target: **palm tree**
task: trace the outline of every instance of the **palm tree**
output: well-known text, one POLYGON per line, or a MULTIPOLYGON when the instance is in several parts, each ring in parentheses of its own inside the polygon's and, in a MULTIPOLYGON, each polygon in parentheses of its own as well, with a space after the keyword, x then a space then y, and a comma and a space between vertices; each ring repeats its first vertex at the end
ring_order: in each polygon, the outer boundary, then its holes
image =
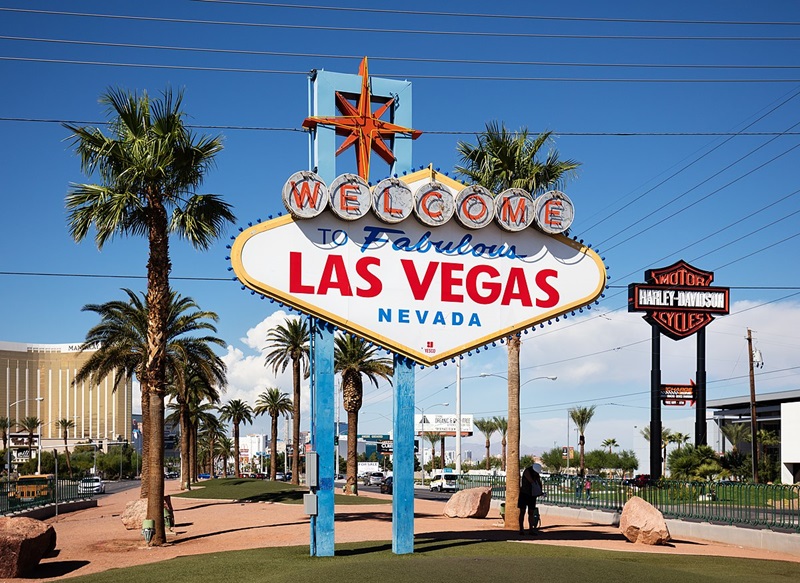
POLYGON ((234 442, 227 436, 223 434, 217 438, 214 451, 216 456, 222 458, 223 462, 223 478, 228 475, 227 469, 228 461, 234 452, 234 442))
POLYGON ((473 425, 485 436, 485 469, 490 470, 490 441, 492 435, 497 429, 494 419, 486 418, 482 418, 474 420, 473 425))
POLYGON ((443 441, 443 437, 441 434, 432 432, 425 432, 424 437, 431 445, 431 474, 435 469, 435 453, 436 445, 443 441))
POLYGON ((192 402, 190 406, 191 439, 190 448, 190 453, 192 473, 192 481, 197 482, 200 465, 198 459, 199 453, 200 431, 211 425, 222 426, 214 413, 219 399, 215 398, 212 402, 207 403, 203 402, 192 402))
POLYGON ((739 443, 742 443, 751 441, 751 434, 750 427, 744 423, 730 423, 721 427, 722 432, 731 444, 733 452, 738 452, 739 443))
POLYGON ((292 369, 293 393, 293 437, 292 484, 299 484, 300 427, 301 383, 301 367, 304 379, 308 377, 309 371, 309 346, 310 340, 308 323, 306 319, 296 318, 287 318, 284 325, 278 325, 267 334, 268 348, 272 349, 267 355, 265 365, 271 367, 274 373, 283 372, 291 362, 292 369))
POLYGON ((39 432, 39 427, 42 423, 38 417, 32 416, 22 418, 22 421, 17 423, 18 428, 28 433, 27 443, 28 449, 28 459, 32 459, 33 435, 39 432))
POLYGON ((149 96, 111 89, 99 101, 107 106, 111 121, 111 135, 107 136, 98 128, 64 124, 72 133, 71 139, 85 174, 99 176, 100 184, 75 184, 66 198, 69 232, 76 242, 82 241, 94 226, 95 241, 99 249, 115 235, 140 235, 148 238, 147 284, 148 316, 146 352, 139 379, 150 401, 148 413, 151 418, 148 436, 150 443, 147 460, 149 485, 147 518, 155 520, 155 533, 149 544, 159 546, 165 543, 163 507, 164 485, 163 479, 164 399, 166 389, 167 325, 170 296, 169 274, 171 269, 168 236, 174 232, 197 248, 206 249, 220 236, 226 223, 235 220, 230 206, 217 195, 205 195, 196 193, 222 144, 220 139, 194 135, 184 123, 182 91, 176 97, 168 88, 161 99, 151 100, 149 96))
POLYGON ((501 470, 505 472, 507 463, 506 459, 506 455, 508 427, 508 422, 505 417, 495 416, 493 419, 497 432, 501 435, 501 470))
MULTIPOLYGON (((496 194, 509 188, 523 188, 534 195, 561 184, 576 171, 581 163, 571 160, 560 161, 558 151, 550 149, 544 161, 538 159, 543 146, 551 141, 552 132, 544 132, 533 138, 524 127, 515 133, 509 132, 502 123, 491 122, 486 124, 486 131, 478 135, 476 146, 462 141, 456 145, 463 166, 456 166, 456 171, 467 179, 484 187, 496 194)), ((520 384, 519 368, 520 340, 518 334, 507 337, 508 353, 508 446, 506 469, 507 481, 505 526, 510 529, 518 528, 518 513, 517 504, 519 488, 520 422, 519 400, 520 384)))
POLYGON ((65 455, 70 479, 73 478, 71 464, 70 455, 68 447, 68 434, 69 430, 75 427, 75 423, 72 419, 62 418, 57 421, 56 425, 60 428, 64 442, 65 448, 65 455))
MULTIPOLYGON (((183 362, 170 367, 176 374, 170 375, 169 394, 174 397, 178 405, 181 440, 181 490, 191 489, 192 457, 192 423, 191 414, 193 407, 204 400, 208 400, 212 403, 219 400, 219 393, 216 387, 224 387, 226 383, 226 364, 212 351, 211 344, 224 347, 225 343, 221 339, 211 336, 206 336, 199 338, 183 336, 175 341, 180 345, 183 362)), ((200 321, 205 318, 216 320, 216 313, 196 311, 182 316, 183 328, 217 330, 211 323, 200 321)))
MULTIPOLYGON (((672 432, 669 428, 662 426, 661 440, 662 464, 663 466, 662 475, 666 475, 667 461, 667 448, 669 443, 670 443, 672 432)), ((650 428, 648 424, 641 431, 641 433, 648 442, 650 441, 650 428)))
POLYGON ((234 447, 235 472, 236 477, 240 477, 240 451, 239 447, 240 425, 245 422, 252 424, 253 416, 253 410, 250 405, 240 399, 235 399, 230 401, 220 409, 221 416, 220 419, 224 422, 231 422, 233 427, 234 447))
POLYGON ((0 417, 0 437, 3 443, 3 450, 6 450, 8 447, 8 434, 10 427, 9 418, 4 416, 0 417))
POLYGON ((596 406, 593 405, 589 407, 577 407, 569 410, 570 417, 578 429, 579 435, 580 459, 580 474, 582 478, 585 474, 585 431, 595 412, 596 406))
POLYGON ((256 415, 268 414, 271 418, 270 451, 270 479, 275 481, 277 470, 277 451, 278 429, 278 420, 281 415, 285 416, 291 413, 293 409, 293 405, 287 394, 282 392, 276 388, 269 388, 258 396, 254 411, 256 415))
MULTIPOLYGON (((81 310, 99 314, 102 320, 87 332, 86 339, 79 349, 94 351, 77 373, 73 382, 78 383, 88 379, 100 379, 118 370, 113 390, 126 379, 136 375, 142 384, 142 416, 143 432, 146 436, 151 424, 149 391, 146 386, 146 377, 142 372, 146 362, 148 340, 149 304, 145 295, 140 296, 131 290, 123 288, 128 301, 116 300, 100 304, 86 304, 81 310)), ((213 366, 216 358, 211 351, 195 345, 207 339, 209 343, 219 345, 223 341, 204 337, 187 336, 195 331, 216 330, 206 319, 216 319, 216 314, 199 310, 194 300, 171 291, 169 297, 169 307, 166 326, 167 346, 166 362, 169 379, 180 378, 183 374, 184 362, 187 355, 206 356, 210 359, 208 366, 213 366)), ((149 497, 150 481, 148 460, 151 442, 146 438, 142 443, 142 480, 140 497, 149 497)), ((163 469, 159 477, 163 485, 163 469)))
POLYGON ((677 444, 677 449, 681 449, 683 445, 687 444, 691 440, 691 435, 680 432, 675 432, 670 434, 669 438, 669 442, 677 444))
POLYGON ((343 405, 347 413, 348 431, 347 456, 347 474, 345 492, 349 494, 357 494, 357 454, 358 416, 363 400, 363 374, 376 388, 381 377, 390 383, 393 372, 392 360, 378 356, 378 348, 368 345, 366 341, 350 334, 338 334, 334 341, 334 372, 341 374, 343 405))
POLYGON ((209 473, 212 477, 216 476, 215 460, 218 452, 218 444, 219 440, 225 437, 223 427, 217 416, 212 413, 210 409, 217 409, 211 405, 205 406, 200 407, 197 413, 198 425, 199 425, 198 434, 199 442, 202 443, 208 456, 209 469, 209 473))
POLYGON ((612 452, 612 448, 620 446, 615 438, 606 438, 601 444, 602 447, 607 447, 608 449, 608 453, 611 454, 612 452))

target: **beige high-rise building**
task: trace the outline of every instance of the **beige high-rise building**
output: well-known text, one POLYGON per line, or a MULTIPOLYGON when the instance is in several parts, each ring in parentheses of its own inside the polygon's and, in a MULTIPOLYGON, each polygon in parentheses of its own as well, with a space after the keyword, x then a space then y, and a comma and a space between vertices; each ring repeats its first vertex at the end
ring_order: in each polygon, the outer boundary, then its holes
MULTIPOLYGON (((41 422, 41 449, 63 445, 63 434, 57 423, 59 419, 71 419, 75 426, 69 430, 68 439, 69 446, 90 441, 101 446, 108 442, 131 439, 132 405, 132 378, 121 379, 115 391, 116 373, 101 379, 74 383, 77 372, 90 356, 91 352, 79 352, 79 344, 30 344, 0 341, 0 416, 8 416, 11 424, 11 432, 17 432, 16 423, 27 417, 38 417, 41 422)), ((15 451, 11 448, 13 453, 27 456, 27 452, 15 451)))

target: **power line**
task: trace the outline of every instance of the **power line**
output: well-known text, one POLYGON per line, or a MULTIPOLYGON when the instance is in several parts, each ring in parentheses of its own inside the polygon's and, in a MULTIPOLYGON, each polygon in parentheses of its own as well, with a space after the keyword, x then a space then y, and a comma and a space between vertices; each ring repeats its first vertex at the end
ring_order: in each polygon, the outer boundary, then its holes
POLYGON ((653 19, 642 19, 595 17, 572 17, 514 14, 478 13, 460 13, 440 11, 430 11, 331 6, 260 2, 250 2, 238 0, 191 0, 202 3, 278 8, 284 8, 304 10, 318 10, 359 13, 388 14, 423 16, 502 19, 548 21, 582 22, 619 23, 636 23, 700 25, 773 26, 791 26, 800 25, 800 22, 760 21, 729 21, 707 20, 653 19))
MULTIPOLYGON (((413 74, 382 74, 381 78, 439 80, 450 81, 458 80, 502 82, 554 82, 587 83, 639 83, 654 84, 658 83, 673 84, 741 84, 800 83, 800 79, 791 78, 779 79, 752 78, 710 79, 670 78, 616 78, 598 77, 594 78, 564 77, 501 76, 461 75, 433 75, 413 74)), ((308 75, 310 71, 301 71, 270 69, 220 67, 121 62, 64 59, 0 56, 1 61, 28 62, 89 66, 99 66, 133 68, 211 72, 253 74, 308 75)))
POLYGON ((411 35, 452 36, 464 37, 495 38, 569 39, 659 41, 690 41, 797 42, 800 37, 784 36, 686 36, 664 35, 594 35, 514 32, 463 31, 375 28, 343 26, 299 24, 258 23, 250 22, 171 18, 77 12, 0 7, 0 11, 17 13, 103 19, 216 26, 226 26, 294 30, 304 30, 411 35))
MULTIPOLYGON (((761 132, 571 132, 558 132, 558 136, 581 137, 694 137, 743 136, 754 137, 800 135, 800 132, 765 131, 761 132)), ((287 132, 308 133, 307 129, 300 127, 289 127, 218 124, 186 124, 188 128, 242 131, 287 132)), ((85 120, 25 117, 0 117, 0 122, 36 123, 86 125, 97 126, 110 124, 107 120, 85 120)), ((478 135, 485 130, 422 130, 427 135, 478 135)))
MULTIPOLYGON (((756 70, 791 70, 800 69, 800 65, 772 65, 704 64, 655 63, 602 63, 504 60, 469 59, 457 59, 403 56, 399 57, 370 55, 370 61, 429 63, 450 65, 455 64, 498 66, 582 67, 664 69, 756 70)), ((321 53, 308 53, 200 47, 188 47, 172 45, 159 45, 93 41, 0 35, 0 40, 60 44, 99 47, 124 48, 221 54, 299 58, 362 60, 364 55, 348 55, 321 53)))

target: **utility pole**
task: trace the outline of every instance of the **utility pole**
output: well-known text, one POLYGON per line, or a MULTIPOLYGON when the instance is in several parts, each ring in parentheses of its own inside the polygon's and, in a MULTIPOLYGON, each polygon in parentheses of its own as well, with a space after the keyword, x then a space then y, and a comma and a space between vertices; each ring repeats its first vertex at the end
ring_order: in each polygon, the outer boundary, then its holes
POLYGON ((755 390, 755 382, 753 356, 754 356, 752 342, 751 330, 747 328, 747 337, 749 360, 750 399, 751 421, 752 468, 754 483, 759 483, 758 468, 758 451, 757 428, 756 403, 755 390))

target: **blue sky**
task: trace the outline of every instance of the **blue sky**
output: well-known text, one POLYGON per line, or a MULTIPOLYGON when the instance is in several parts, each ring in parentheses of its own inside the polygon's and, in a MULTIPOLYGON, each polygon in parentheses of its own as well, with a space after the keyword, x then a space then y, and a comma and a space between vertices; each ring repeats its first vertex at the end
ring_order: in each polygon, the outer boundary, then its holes
MULTIPOLYGON (((77 245, 68 235, 63 202, 71 182, 85 181, 59 121, 98 123, 106 119, 97 97, 110 86, 157 94, 167 86, 185 89, 185 109, 200 132, 224 135, 225 147, 202 190, 222 194, 234 206, 238 227, 283 210, 279 192, 288 175, 307 166, 308 137, 298 130, 307 112, 307 72, 315 68, 354 74, 366 54, 372 76, 408 78, 414 85, 414 127, 426 133, 414 143, 414 165, 433 163, 444 171, 457 165, 456 142, 497 119, 512 129, 553 130, 560 155, 583 163, 577 177, 564 188, 576 206, 573 232, 594 245, 609 265, 610 289, 596 311, 523 337, 522 379, 558 375, 558 381, 533 380, 523 388, 523 452, 576 442, 566 420, 569 406, 598 405, 586 437, 590 448, 611 437, 637 453, 646 468, 647 446, 637 431, 648 422, 649 328, 638 315, 625 312, 627 283, 643 281, 643 272, 682 259, 716 274, 715 285, 731 286, 732 314, 714 321, 708 329, 709 400, 747 393, 746 329, 751 327, 766 364, 756 379, 759 393, 797 387, 800 308, 795 248, 800 234, 800 195, 797 191, 800 7, 787 2, 676 2, 654 6, 637 2, 551 4, 471 1, 441 5, 439 11, 517 16, 510 18, 422 14, 431 3, 405 1, 402 14, 278 7, 272 4, 179 1, 126 3, 1 0, 0 5, 0 116, 3 212, 0 216, 0 340, 33 343, 79 342, 95 320, 80 307, 121 297, 120 287, 143 290, 147 247, 143 239, 115 239, 99 252, 90 239, 77 245)), ((287 376, 273 377, 263 366, 264 337, 284 315, 228 281, 227 237, 202 254, 177 239, 172 241, 173 288, 220 315, 219 334, 229 345, 224 355, 231 371, 227 398, 254 398, 269 383, 290 390, 287 376)), ((496 347, 464 361, 463 411, 479 417, 505 414, 505 382, 480 373, 505 374, 505 351, 496 347)), ((431 410, 454 411, 454 366, 417 373, 417 403, 431 410)), ((664 382, 685 383, 695 376, 694 340, 662 341, 664 382)), ((359 428, 368 433, 388 431, 392 390, 384 385, 367 390, 359 428)), ((692 433, 694 410, 664 407, 665 426, 692 433)), ((482 436, 465 445, 481 456, 482 436)), ((259 419, 254 430, 266 431, 266 419, 259 419)))

